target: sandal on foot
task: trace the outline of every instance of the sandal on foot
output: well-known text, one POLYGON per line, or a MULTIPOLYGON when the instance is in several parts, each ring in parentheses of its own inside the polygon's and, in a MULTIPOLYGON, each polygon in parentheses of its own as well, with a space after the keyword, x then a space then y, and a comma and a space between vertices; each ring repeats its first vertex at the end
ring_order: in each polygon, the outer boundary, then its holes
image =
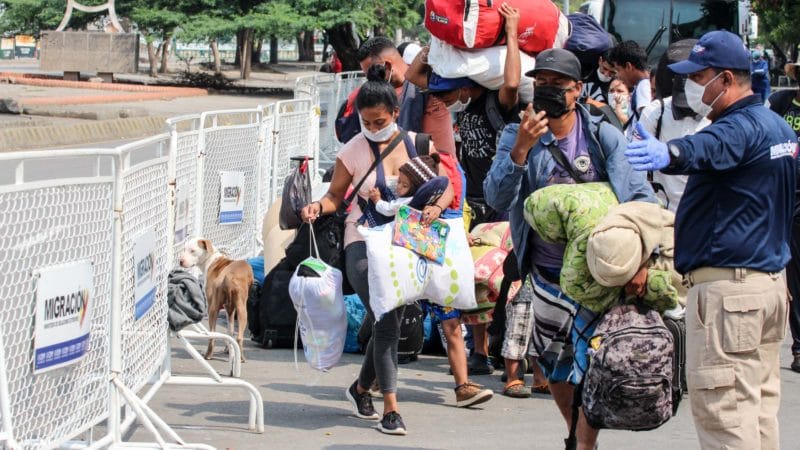
POLYGON ((536 394, 545 394, 549 395, 550 394, 549 383, 546 381, 540 384, 534 384, 532 388, 532 392, 536 394))
POLYGON ((503 395, 514 398, 527 398, 531 396, 531 391, 525 384, 522 380, 514 380, 507 384, 506 385, 503 390, 503 395))

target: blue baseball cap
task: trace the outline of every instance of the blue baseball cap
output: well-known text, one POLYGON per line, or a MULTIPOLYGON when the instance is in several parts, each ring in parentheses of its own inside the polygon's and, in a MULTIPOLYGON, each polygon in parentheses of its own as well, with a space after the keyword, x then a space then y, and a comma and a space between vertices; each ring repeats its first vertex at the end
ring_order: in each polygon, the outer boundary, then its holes
POLYGON ((431 72, 428 82, 428 86, 425 92, 445 92, 450 91, 464 87, 472 87, 478 85, 468 77, 450 78, 444 78, 434 72, 431 72))
POLYGON ((721 69, 750 70, 750 53, 739 36, 727 31, 713 31, 703 35, 694 46, 691 52, 686 60, 669 65, 669 69, 678 74, 685 75, 697 72, 711 67, 721 69))

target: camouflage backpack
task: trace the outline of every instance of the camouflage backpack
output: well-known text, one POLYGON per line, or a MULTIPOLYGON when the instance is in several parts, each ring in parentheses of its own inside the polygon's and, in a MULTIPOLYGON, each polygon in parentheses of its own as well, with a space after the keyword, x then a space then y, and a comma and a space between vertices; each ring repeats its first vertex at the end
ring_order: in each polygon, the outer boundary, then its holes
POLYGON ((656 311, 637 305, 618 305, 611 308, 600 321, 589 343, 590 364, 583 380, 582 402, 587 420, 592 427, 599 428, 634 430, 645 430, 657 428, 672 417, 673 337, 656 311))

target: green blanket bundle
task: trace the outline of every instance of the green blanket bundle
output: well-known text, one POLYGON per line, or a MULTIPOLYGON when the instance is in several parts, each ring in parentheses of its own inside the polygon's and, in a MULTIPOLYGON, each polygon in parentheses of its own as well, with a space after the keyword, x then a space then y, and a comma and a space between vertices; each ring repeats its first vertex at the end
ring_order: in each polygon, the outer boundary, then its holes
MULTIPOLYGON (((591 253, 591 265, 587 260, 591 237, 596 227, 604 221, 611 211, 627 211, 633 203, 635 208, 650 204, 635 202, 619 205, 615 195, 608 183, 594 183, 553 185, 537 190, 526 199, 524 207, 524 217, 544 241, 566 244, 560 278, 560 287, 565 294, 581 305, 595 312, 603 312, 620 299, 623 287, 642 265, 650 259, 655 247, 642 251, 643 243, 635 237, 611 246, 601 239, 597 240, 604 251, 591 253), (600 267, 597 277, 593 276, 590 265, 594 268, 600 267), (624 260, 624 267, 619 267, 616 263, 621 256, 624 260), (611 255, 609 264, 603 257, 611 255), (605 274, 610 270, 615 276, 605 274)), ((670 262, 661 261, 649 263, 647 291, 643 298, 644 303, 662 312, 677 305, 677 292, 674 286, 670 262)), ((659 238, 663 230, 659 227, 657 231, 659 238)), ((651 237, 656 231, 648 232, 647 237, 651 237)))

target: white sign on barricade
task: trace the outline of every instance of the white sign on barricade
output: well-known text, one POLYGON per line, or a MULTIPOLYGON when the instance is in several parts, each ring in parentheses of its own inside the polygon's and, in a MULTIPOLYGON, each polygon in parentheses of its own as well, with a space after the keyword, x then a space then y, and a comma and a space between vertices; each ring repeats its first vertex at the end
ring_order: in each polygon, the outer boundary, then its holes
POLYGON ((170 131, 170 156, 173 160, 175 187, 175 219, 175 232, 173 246, 171 268, 175 263, 183 249, 183 244, 188 238, 194 236, 195 216, 198 211, 195 200, 198 187, 199 160, 200 114, 173 118, 167 120, 170 131))
POLYGON ((244 194, 245 176, 243 172, 223 171, 219 173, 221 181, 220 186, 219 215, 219 224, 223 225, 238 224, 242 223, 244 214, 244 194))
POLYGON ((268 146, 264 135, 263 112, 262 108, 245 110, 215 111, 202 113, 200 121, 203 125, 200 135, 199 144, 200 159, 198 169, 195 226, 193 232, 210 240, 216 247, 235 259, 246 258, 257 254, 260 219, 257 215, 260 209, 262 187, 269 182, 259 176, 266 161, 268 146), (225 224, 220 220, 221 172, 239 172, 244 174, 244 181, 240 184, 242 194, 241 221, 225 224))
POLYGON ((89 343, 94 276, 91 261, 84 260, 63 266, 44 268, 37 271, 36 306, 34 340, 34 364, 33 373, 36 374, 74 364, 84 357, 89 343))
POLYGON ((188 190, 179 186, 176 187, 175 214, 175 225, 174 244, 177 245, 183 244, 189 237, 189 230, 192 222, 192 218, 190 215, 190 196, 188 190))
POLYGON ((155 270, 156 270, 155 251, 155 244, 156 242, 155 233, 150 229, 133 240, 134 268, 135 272, 134 277, 134 314, 135 320, 139 320, 151 309, 154 304, 156 299, 155 270))

